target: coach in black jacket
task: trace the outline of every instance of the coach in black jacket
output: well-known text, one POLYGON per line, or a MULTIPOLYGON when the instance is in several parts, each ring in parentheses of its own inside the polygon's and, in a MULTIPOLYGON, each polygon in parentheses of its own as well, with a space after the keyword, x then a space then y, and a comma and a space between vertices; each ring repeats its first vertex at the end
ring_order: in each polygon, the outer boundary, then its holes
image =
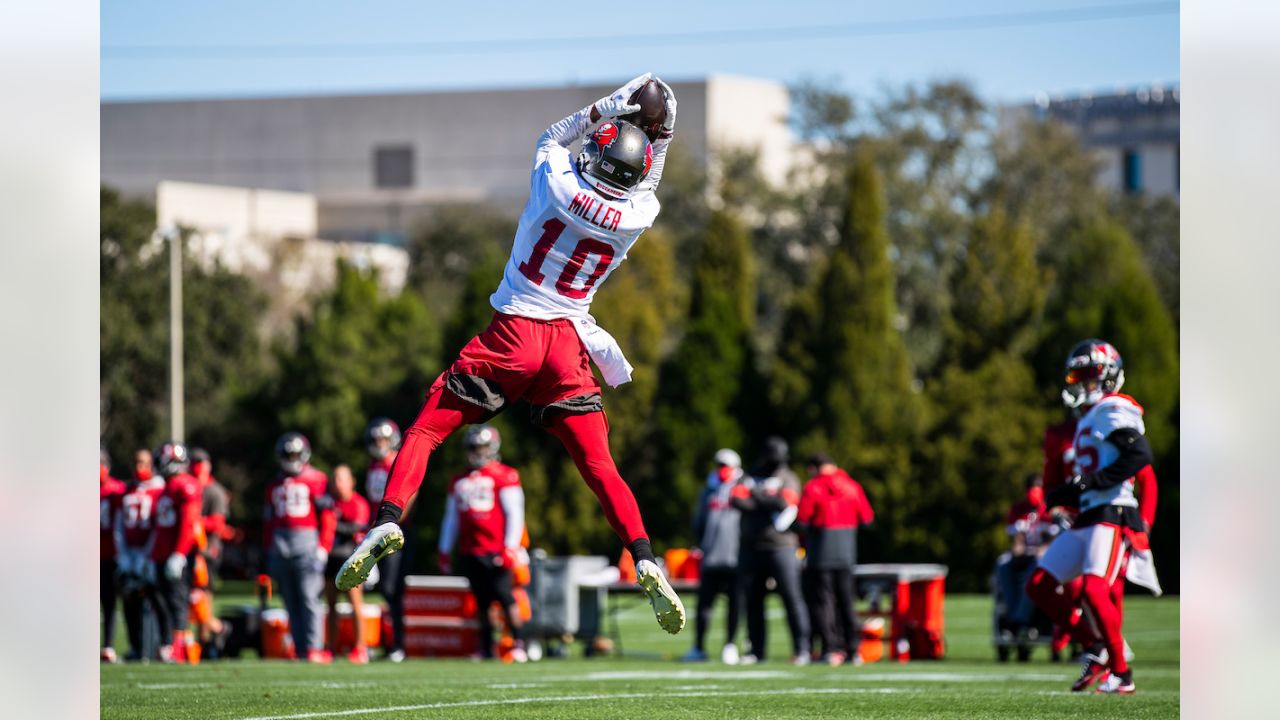
POLYGON ((748 480, 734 489, 732 504, 741 511, 741 560, 739 565, 744 575, 746 590, 746 608, 750 653, 742 657, 741 662, 747 664, 765 660, 767 637, 764 606, 768 578, 773 578, 785 609, 793 645, 792 663, 799 665, 808 664, 809 658, 810 621, 802 595, 796 536, 788 530, 795 519, 800 493, 800 481, 787 466, 788 446, 780 437, 767 439, 764 454, 748 480))

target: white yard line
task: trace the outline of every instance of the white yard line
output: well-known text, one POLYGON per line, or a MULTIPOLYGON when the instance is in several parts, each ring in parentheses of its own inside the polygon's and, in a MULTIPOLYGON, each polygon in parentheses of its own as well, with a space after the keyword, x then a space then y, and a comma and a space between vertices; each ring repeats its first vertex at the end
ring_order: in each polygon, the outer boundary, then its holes
POLYGON ((241 720, 305 720, 313 718, 342 717, 373 714, 468 707, 511 705, 556 702, 576 702, 627 699, 637 699, 654 697, 669 698, 727 697, 768 695, 859 694, 873 693, 882 694, 905 691, 887 688, 796 688, 792 689, 751 691, 705 691, 658 693, 628 693, 527 697, 433 703, 413 705, 389 706, 245 718, 241 720))

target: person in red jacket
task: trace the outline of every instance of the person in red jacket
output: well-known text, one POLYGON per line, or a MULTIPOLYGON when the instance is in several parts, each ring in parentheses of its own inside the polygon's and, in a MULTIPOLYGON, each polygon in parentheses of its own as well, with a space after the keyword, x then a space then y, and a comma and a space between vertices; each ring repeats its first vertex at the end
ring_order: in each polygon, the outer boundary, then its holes
POLYGON ((298 432, 288 432, 279 438, 275 452, 281 471, 267 489, 264 513, 264 540, 267 550, 267 568, 279 588, 287 610, 296 656, 312 662, 327 662, 332 659, 322 648, 320 600, 324 585, 323 573, 334 539, 336 527, 332 500, 327 491, 328 482, 325 474, 310 466, 311 448, 308 440, 298 432))
POLYGON ((471 469, 458 474, 450 481, 438 549, 441 571, 447 573, 451 571, 450 557, 456 540, 459 557, 459 570, 468 580, 477 601, 477 619, 480 625, 480 657, 487 660, 493 657, 493 628, 489 609, 496 600, 515 644, 511 655, 516 662, 527 662, 522 633, 522 618, 513 593, 513 572, 519 556, 524 529, 524 496, 517 471, 499 461, 500 437, 496 429, 487 425, 480 425, 469 429, 463 439, 471 469))
POLYGON ((152 524, 155 507, 165 488, 163 480, 154 476, 152 451, 145 449, 135 451, 133 472, 123 493, 113 497, 112 518, 113 543, 116 551, 116 569, 130 648, 125 660, 138 661, 144 658, 143 632, 144 622, 144 603, 151 601, 155 606, 154 589, 157 575, 150 556, 153 542, 152 524))
MULTIPOLYGON (((335 655, 338 648, 338 617, 336 606, 339 592, 333 579, 341 565, 363 538, 369 526, 371 516, 369 504, 365 498, 354 491, 355 483, 353 473, 348 465, 339 465, 333 471, 333 502, 335 522, 335 536, 332 548, 329 553, 325 572, 326 584, 325 591, 328 614, 328 635, 330 652, 335 655)), ((345 592, 352 606, 353 616, 354 646, 347 657, 349 661, 358 664, 366 664, 370 661, 363 631, 363 586, 358 585, 345 592)))
POLYGON ((116 548, 113 529, 113 510, 126 489, 126 484, 110 476, 110 458, 103 447, 100 451, 100 601, 103 617, 103 637, 100 658, 101 662, 116 663, 117 657, 114 647, 116 624, 116 609, 118 596, 117 579, 116 548))
POLYGON ((861 485, 842 470, 824 453, 817 453, 807 462, 811 478, 802 491, 795 524, 803 539, 805 550, 804 584, 809 591, 810 612, 817 636, 822 638, 825 661, 833 667, 852 659, 856 662, 860 633, 854 602, 854 570, 856 563, 856 534, 858 527, 873 522, 874 512, 861 485))
POLYGON ((188 473, 191 455, 183 443, 167 442, 154 452, 157 469, 165 479, 165 489, 157 500, 152 533, 153 537, 150 557, 156 569, 156 608, 160 629, 161 642, 160 655, 162 661, 181 662, 185 655, 190 578, 188 560, 195 546, 195 532, 200 521, 201 491, 198 479, 188 473))

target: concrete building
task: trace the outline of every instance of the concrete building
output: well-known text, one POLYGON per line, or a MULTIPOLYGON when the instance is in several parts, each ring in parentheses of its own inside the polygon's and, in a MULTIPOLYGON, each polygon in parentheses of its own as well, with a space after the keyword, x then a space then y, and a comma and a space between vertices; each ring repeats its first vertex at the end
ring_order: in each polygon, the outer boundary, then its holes
POLYGON ((1180 193, 1180 92, 1178 87, 1153 86, 1111 95, 1083 95, 1051 98, 1042 94, 1034 102, 1006 109, 1001 115, 1001 123, 1009 127, 1023 118, 1052 119, 1074 128, 1079 134, 1083 145, 1096 153, 1101 164, 1098 181, 1102 186, 1117 192, 1178 198, 1180 193))
POLYGON ((336 264, 339 259, 357 267, 375 269, 383 292, 394 296, 405 286, 409 262, 405 249, 381 243, 321 240, 317 235, 318 203, 313 194, 163 181, 156 188, 157 226, 185 228, 185 243, 194 257, 206 264, 217 262, 231 271, 251 277, 268 298, 268 309, 261 322, 269 334, 285 328, 296 313, 306 308, 311 295, 330 289, 336 280, 336 264))
MULTIPOLYGON (((441 203, 486 203, 517 214, 527 197, 529 165, 536 138, 547 125, 601 97, 617 85, 339 96, 103 103, 101 107, 101 181, 132 195, 153 196, 162 180, 308 193, 316 198, 316 237, 402 244, 416 220, 441 203)), ((792 140, 787 124, 789 104, 786 88, 770 81, 716 75, 700 81, 672 83, 679 102, 676 150, 707 168, 718 151, 732 147, 757 150, 765 176, 782 183, 788 168, 792 140), (738 110, 749 99, 750 113, 738 110)))

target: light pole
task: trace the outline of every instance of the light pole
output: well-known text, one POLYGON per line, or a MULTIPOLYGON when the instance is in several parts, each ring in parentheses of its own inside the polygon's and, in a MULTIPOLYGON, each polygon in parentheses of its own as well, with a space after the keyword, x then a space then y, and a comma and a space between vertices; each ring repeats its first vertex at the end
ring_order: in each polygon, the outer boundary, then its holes
POLYGON ((169 331, 170 339, 170 403, 171 421, 170 440, 183 443, 185 434, 184 377, 183 294, 182 286, 183 272, 183 233, 175 225, 157 229, 157 233, 160 238, 168 241, 170 261, 170 285, 169 331))

